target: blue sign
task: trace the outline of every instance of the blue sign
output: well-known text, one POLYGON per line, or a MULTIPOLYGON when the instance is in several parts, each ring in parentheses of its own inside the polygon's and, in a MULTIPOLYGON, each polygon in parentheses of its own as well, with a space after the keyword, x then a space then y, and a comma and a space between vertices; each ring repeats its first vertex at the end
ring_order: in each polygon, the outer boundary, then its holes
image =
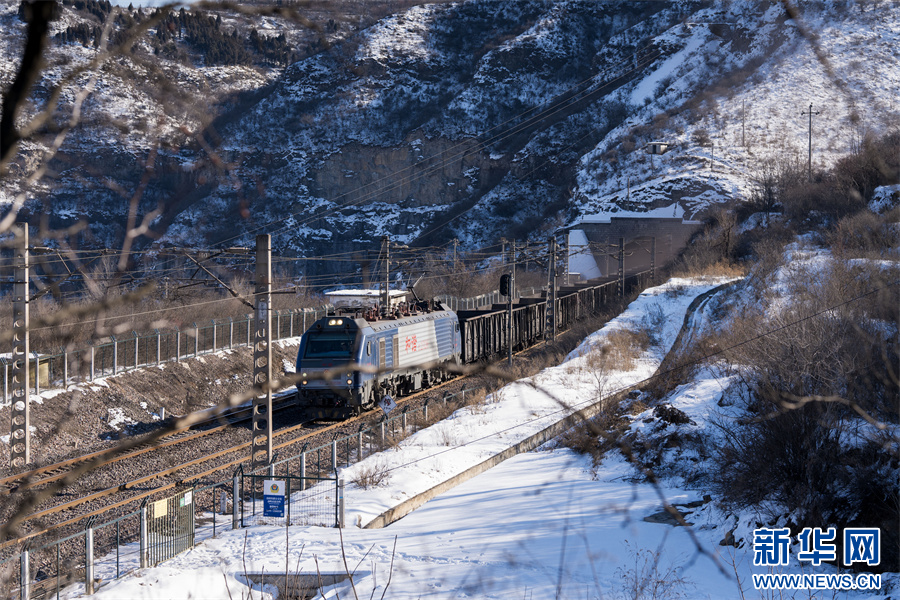
POLYGON ((281 480, 264 480, 263 510, 263 516, 268 517, 284 517, 285 513, 285 482, 281 480))

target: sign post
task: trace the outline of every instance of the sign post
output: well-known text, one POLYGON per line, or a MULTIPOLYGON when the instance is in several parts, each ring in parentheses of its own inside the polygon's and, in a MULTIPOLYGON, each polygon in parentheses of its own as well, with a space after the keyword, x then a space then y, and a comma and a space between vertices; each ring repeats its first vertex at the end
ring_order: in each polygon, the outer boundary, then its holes
POLYGON ((264 480, 263 512, 263 516, 268 517, 279 517, 283 518, 285 514, 285 480, 264 480))
POLYGON ((378 405, 383 411, 387 415, 392 409, 396 408, 396 404, 390 395, 385 395, 379 403, 378 405))

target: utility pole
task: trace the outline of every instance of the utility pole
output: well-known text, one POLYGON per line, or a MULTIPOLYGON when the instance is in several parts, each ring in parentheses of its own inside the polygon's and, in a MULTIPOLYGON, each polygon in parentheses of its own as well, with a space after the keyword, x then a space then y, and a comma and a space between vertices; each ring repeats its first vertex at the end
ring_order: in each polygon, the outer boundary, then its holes
POLYGON ((513 303, 516 292, 516 279, 515 275, 516 269, 516 241, 512 239, 510 254, 511 254, 510 265, 510 279, 508 301, 508 313, 507 317, 508 327, 508 341, 507 362, 510 367, 512 364, 513 343, 515 332, 513 314, 513 303))
POLYGON ((625 250, 624 252, 625 241, 623 237, 620 237, 618 247, 618 270, 617 274, 618 282, 618 294, 620 298, 624 298, 624 274, 625 270, 624 268, 625 250))
POLYGON ((13 327, 11 432, 10 443, 10 464, 13 469, 21 469, 30 463, 30 418, 28 390, 29 380, 29 271, 28 226, 25 222, 16 225, 17 233, 14 261, 13 327))
POLYGON ((801 112, 801 116, 808 115, 809 120, 808 133, 808 179, 811 183, 812 178, 811 175, 811 164, 812 146, 811 142, 812 138, 812 115, 820 115, 820 111, 813 111, 813 105, 810 103, 808 111, 801 112))
POLYGON ((610 259, 611 239, 610 235, 606 235, 606 246, 604 251, 605 259, 605 269, 603 275, 606 277, 608 277, 610 270, 610 259))
POLYGON ((511 277, 511 294, 514 296, 516 292, 516 261, 517 241, 513 240, 509 243, 511 244, 510 257, 510 263, 511 269, 510 273, 511 277))
POLYGON ((254 361, 253 380, 254 386, 266 388, 264 394, 253 398, 251 456, 251 469, 253 470, 271 463, 273 457, 272 392, 271 387, 272 375, 271 328, 271 236, 267 234, 257 235, 256 246, 256 264, 255 273, 256 285, 254 298, 255 308, 253 357, 254 361))
POLYGON ((557 246, 555 236, 551 236, 548 241, 549 249, 548 274, 547 309, 545 332, 545 340, 549 333, 550 339, 555 340, 557 332, 556 304, 557 296, 557 271, 557 246))
POLYGON ((745 131, 745 102, 746 101, 742 100, 742 114, 741 112, 742 120, 742 147, 746 148, 745 131))
POLYGON ((384 273, 385 277, 384 284, 384 295, 382 303, 381 314, 382 318, 386 318, 389 314, 390 302, 389 288, 390 278, 389 272, 390 268, 390 238, 387 236, 382 236, 382 253, 384 257, 384 273))
POLYGON ((509 288, 507 296, 507 362, 508 366, 512 367, 513 342, 512 344, 513 336, 513 314, 512 310, 513 304, 513 289, 512 278, 509 279, 509 288))

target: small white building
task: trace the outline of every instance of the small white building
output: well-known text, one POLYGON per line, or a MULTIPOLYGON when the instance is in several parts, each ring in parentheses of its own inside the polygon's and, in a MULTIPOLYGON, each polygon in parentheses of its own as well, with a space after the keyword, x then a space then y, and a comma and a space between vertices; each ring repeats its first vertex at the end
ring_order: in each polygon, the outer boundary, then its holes
MULTIPOLYGON (((370 308, 376 305, 381 305, 384 297, 383 291, 374 289, 359 289, 355 290, 341 290, 324 293, 328 299, 328 303, 333 305, 336 309, 341 308, 370 308)), ((389 290, 390 309, 396 308, 400 303, 408 301, 409 292, 398 290, 389 290)))
POLYGON ((663 154, 668 151, 668 150, 671 145, 669 142, 659 141, 652 141, 647 143, 645 147, 648 154, 655 155, 659 155, 663 154))

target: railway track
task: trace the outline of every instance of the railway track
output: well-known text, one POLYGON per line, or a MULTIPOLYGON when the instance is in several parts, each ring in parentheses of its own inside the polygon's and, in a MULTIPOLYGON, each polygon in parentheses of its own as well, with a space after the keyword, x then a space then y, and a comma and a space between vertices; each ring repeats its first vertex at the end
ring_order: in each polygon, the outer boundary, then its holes
MULTIPOLYGON (((109 486, 83 493, 79 493, 78 497, 31 513, 22 519, 22 523, 50 520, 56 515, 124 493, 127 497, 111 502, 104 502, 102 507, 88 511, 78 511, 77 515, 57 521, 11 540, 0 543, 1 550, 43 534, 68 527, 89 518, 138 503, 172 489, 225 472, 229 475, 239 466, 248 462, 251 442, 246 441, 161 469, 109 486), (157 479, 160 484, 146 487, 157 479)), ((273 435, 273 450, 277 451, 306 442, 316 436, 323 435, 340 428, 352 428, 355 423, 373 418, 382 412, 376 409, 346 420, 310 429, 311 420, 277 430, 273 435)), ((0 483, 18 482, 18 487, 7 487, 7 494, 33 489, 65 476, 75 466, 101 452, 38 469, 23 475, 8 478, 0 483), (26 480, 22 478, 41 475, 42 479, 26 480)), ((233 422, 197 432, 187 431, 173 432, 171 439, 167 438, 161 443, 151 444, 118 457, 103 466, 129 459, 133 460, 163 447, 171 447, 214 434, 235 426, 233 422)), ((413 401, 426 394, 433 393, 454 382, 459 382, 462 378, 456 378, 398 400, 398 405, 413 401)), ((250 420, 248 415, 243 421, 250 420)))
MULTIPOLYGON (((110 458, 107 464, 128 460, 158 449, 198 440, 204 437, 216 434, 230 427, 251 420, 251 407, 243 407, 228 412, 228 413, 187 428, 176 430, 159 441, 140 446, 129 452, 110 458), (214 426, 204 429, 199 429, 210 425, 214 426)), ((71 472, 73 468, 93 460, 110 450, 106 448, 77 457, 44 466, 22 473, 0 479, 0 496, 6 496, 51 483, 64 477, 71 472)), ((276 411, 281 410, 293 395, 283 395, 281 403, 272 408, 276 411)))
MULTIPOLYGON (((224 471, 231 471, 248 461, 250 442, 246 433, 236 430, 233 426, 249 419, 249 409, 242 416, 232 415, 232 422, 200 431, 185 430, 174 432, 162 441, 139 448, 115 458, 77 481, 80 489, 69 488, 68 495, 77 497, 48 506, 46 501, 34 511, 24 517, 19 523, 41 522, 36 529, 15 539, 0 543, 0 550, 47 532, 74 525, 80 521, 143 501, 184 484, 198 481, 224 471), (174 449, 189 447, 189 443, 206 439, 210 445, 225 443, 228 436, 236 433, 243 433, 240 443, 234 443, 172 465, 169 461, 175 456, 174 449), (168 463, 163 469, 152 463, 159 462, 161 453, 152 452, 161 448, 170 449, 163 461, 168 463), (123 466, 125 473, 137 470, 146 474, 133 478, 123 478, 123 466), (57 517, 65 511, 78 511, 77 515, 62 519, 57 517), (103 476, 97 475, 115 464, 120 464, 119 473, 112 469, 103 476), (87 511, 82 508, 89 503, 102 505, 87 511), (110 501, 116 493, 122 497, 110 501), (223 433, 219 440, 215 433, 223 433), (222 432, 230 428, 231 434, 222 432)), ((64 477, 78 464, 97 456, 103 451, 45 467, 26 474, 0 480, 0 496, 34 489, 64 477)), ((274 432, 273 450, 284 449, 339 428, 352 428, 356 422, 372 418, 381 411, 373 410, 338 423, 309 430, 309 420, 274 432)), ((466 378, 456 378, 401 399, 399 403, 407 403, 466 378)), ((534 350, 544 343, 539 342, 515 354, 534 350)))

